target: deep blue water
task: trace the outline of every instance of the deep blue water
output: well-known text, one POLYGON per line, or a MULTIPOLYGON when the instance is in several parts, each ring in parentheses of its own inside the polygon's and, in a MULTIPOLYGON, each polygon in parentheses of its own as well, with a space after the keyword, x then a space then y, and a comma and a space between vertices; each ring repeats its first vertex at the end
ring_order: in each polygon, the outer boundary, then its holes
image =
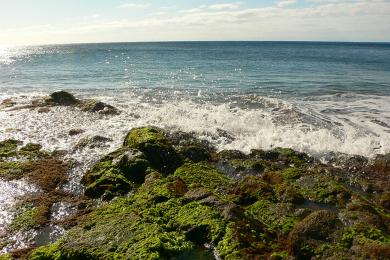
POLYGON ((111 89, 132 87, 143 88, 202 89, 216 89, 223 91, 258 93, 269 96, 306 96, 348 93, 379 95, 390 95, 390 43, 333 43, 311 42, 171 42, 169 43, 122 43, 43 46, 9 49, 0 53, 0 88, 62 88, 71 89, 94 88, 107 88, 111 89))

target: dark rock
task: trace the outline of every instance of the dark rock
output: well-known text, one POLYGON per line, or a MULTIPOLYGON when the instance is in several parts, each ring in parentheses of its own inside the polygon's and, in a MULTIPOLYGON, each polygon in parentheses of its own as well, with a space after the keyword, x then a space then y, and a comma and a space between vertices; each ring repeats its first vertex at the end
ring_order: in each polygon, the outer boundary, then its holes
POLYGON ((178 153, 184 157, 194 162, 209 161, 211 158, 209 151, 202 147, 192 145, 190 146, 185 146, 178 149, 178 153))
POLYGON ((48 104, 61 105, 65 106, 74 105, 78 104, 80 101, 76 99, 73 95, 68 92, 64 91, 58 91, 58 92, 51 93, 49 97, 45 99, 45 102, 48 104))
POLYGON ((101 147, 105 146, 107 142, 111 142, 112 140, 112 139, 100 136, 94 136, 91 138, 83 138, 75 145, 74 150, 81 150, 88 147, 88 148, 92 149, 97 147, 101 147))
POLYGON ((144 127, 142 128, 135 128, 130 131, 127 135, 124 142, 124 146, 132 148, 137 149, 144 153, 148 161, 151 163, 152 167, 166 174, 172 173, 182 163, 182 159, 177 153, 169 141, 165 138, 163 130, 153 127, 144 127))
POLYGON ((68 134, 71 136, 79 135, 80 134, 86 131, 82 129, 72 129, 70 130, 69 130, 68 134))
POLYGON ((50 108, 46 107, 42 107, 38 109, 38 113, 46 113, 50 112, 50 108))
POLYGON ((241 159, 246 159, 249 157, 242 152, 237 150, 222 150, 224 151, 220 151, 217 155, 219 159, 224 160, 241 159))
POLYGON ((119 110, 112 106, 100 101, 94 100, 85 100, 87 101, 82 101, 79 105, 80 109, 85 112, 98 112, 99 114, 108 115, 116 115, 120 113, 119 110))
POLYGON ((4 99, 1 103, 1 105, 8 108, 8 107, 12 107, 17 104, 16 103, 16 102, 9 98, 8 99, 4 99))
POLYGON ((314 256, 314 252, 317 247, 324 243, 328 242, 332 242, 332 235, 337 229, 337 228, 341 223, 336 214, 330 211, 322 210, 312 213, 300 222, 294 226, 293 230, 290 233, 288 239, 288 245, 289 253, 294 256, 298 257, 300 259, 310 259, 314 256))

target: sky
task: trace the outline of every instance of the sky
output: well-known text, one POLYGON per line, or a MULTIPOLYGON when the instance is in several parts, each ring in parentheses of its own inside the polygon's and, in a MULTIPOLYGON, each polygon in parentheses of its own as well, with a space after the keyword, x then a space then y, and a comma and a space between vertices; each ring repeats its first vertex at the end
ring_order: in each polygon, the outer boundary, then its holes
POLYGON ((240 1, 218 0, 185 1, 173 0, 11 0, 0 0, 0 45, 21 45, 92 42, 127 42, 150 41, 221 41, 225 40, 290 41, 380 41, 390 42, 390 0, 244 0, 240 1))

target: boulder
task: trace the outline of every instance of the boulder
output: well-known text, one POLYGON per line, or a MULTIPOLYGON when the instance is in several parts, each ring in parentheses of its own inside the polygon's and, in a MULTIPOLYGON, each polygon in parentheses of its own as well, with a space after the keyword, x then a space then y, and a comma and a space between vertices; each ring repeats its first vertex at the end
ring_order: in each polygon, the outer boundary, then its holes
POLYGON ((56 91, 58 92, 53 92, 50 96, 45 99, 45 101, 47 104, 54 105, 59 105, 66 106, 75 105, 79 103, 80 101, 73 96, 73 95, 68 92, 64 91, 56 91))
POLYGON ((173 172, 177 167, 181 165, 182 161, 181 157, 177 153, 171 144, 165 136, 163 130, 153 127, 143 127, 141 128, 135 128, 130 131, 125 138, 124 142, 124 146, 127 147, 140 150, 145 155, 147 159, 151 164, 152 167, 156 169, 165 174, 169 174, 173 172))

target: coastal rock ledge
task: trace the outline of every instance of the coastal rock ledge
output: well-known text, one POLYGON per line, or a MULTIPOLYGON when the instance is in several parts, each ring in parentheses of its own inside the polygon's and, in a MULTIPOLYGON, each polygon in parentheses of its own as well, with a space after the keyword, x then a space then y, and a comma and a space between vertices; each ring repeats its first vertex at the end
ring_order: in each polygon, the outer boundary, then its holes
MULTIPOLYGON (((284 147, 270 150, 252 150, 249 155, 238 151, 218 151, 211 145, 188 133, 168 133, 158 127, 148 127, 130 129, 119 149, 103 157, 85 173, 82 181, 89 210, 81 211, 63 225, 68 232, 54 243, 4 255, 0 259, 26 258, 31 259, 345 259, 390 259, 390 155, 382 155, 372 160, 344 156, 342 162, 336 159, 329 165, 307 155, 284 147)), ((66 94, 52 97, 47 102, 60 105, 81 105, 78 100, 66 94)), ((14 141, 0 143, 0 155, 4 158, 14 152, 18 143, 14 141)), ((0 175, 10 171, 8 162, 0 160, 0 175)))

